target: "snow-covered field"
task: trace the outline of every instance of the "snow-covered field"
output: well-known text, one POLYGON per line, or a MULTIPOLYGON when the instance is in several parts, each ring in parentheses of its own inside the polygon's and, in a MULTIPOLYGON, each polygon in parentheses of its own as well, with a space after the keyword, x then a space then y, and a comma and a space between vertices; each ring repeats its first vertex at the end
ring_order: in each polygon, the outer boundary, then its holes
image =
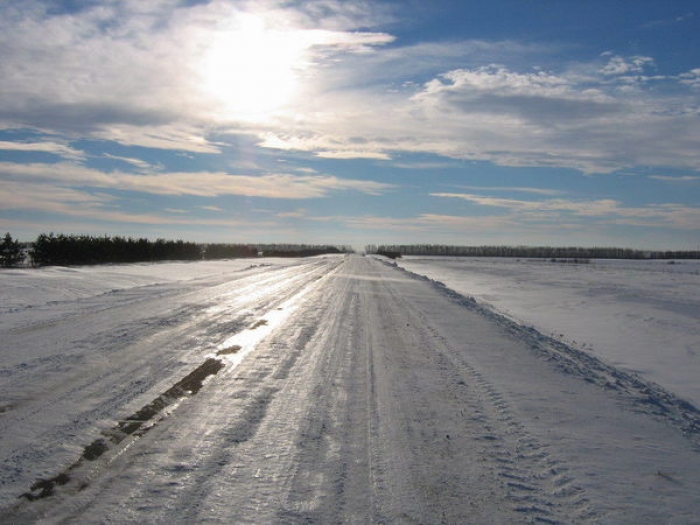
POLYGON ((698 289, 698 264, 599 262, 579 266, 526 261, 467 259, 407 258, 399 263, 415 274, 376 258, 332 256, 303 259, 269 259, 0 271, 0 523, 612 523, 617 524, 700 523, 700 412, 681 398, 696 400, 698 289))
POLYGON ((700 407, 700 261, 591 260, 587 265, 527 259, 440 257, 407 257, 397 261, 399 266, 443 283, 450 288, 475 299, 518 321, 534 326, 541 332, 564 340, 608 362, 658 383, 700 407))

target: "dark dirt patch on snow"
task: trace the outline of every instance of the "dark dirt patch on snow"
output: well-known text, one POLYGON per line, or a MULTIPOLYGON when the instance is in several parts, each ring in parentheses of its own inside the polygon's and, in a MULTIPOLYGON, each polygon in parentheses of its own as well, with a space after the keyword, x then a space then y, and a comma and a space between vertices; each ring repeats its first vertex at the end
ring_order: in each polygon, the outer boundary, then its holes
POLYGON ((239 345, 232 345, 217 351, 216 355, 218 356, 227 355, 231 355, 236 353, 241 350, 242 347, 239 345))
MULTIPOLYGON (((198 367, 159 396, 127 418, 121 421, 113 428, 102 432, 104 438, 98 438, 85 447, 79 459, 55 477, 39 480, 32 485, 29 492, 22 493, 19 498, 24 498, 28 501, 34 501, 53 496, 57 486, 68 485, 73 479, 72 475, 80 468, 84 461, 93 462, 130 436, 141 436, 156 425, 166 408, 182 398, 193 396, 201 390, 204 382, 209 376, 217 374, 225 365, 220 359, 209 358, 198 367)), ((83 482, 77 485, 77 490, 82 490, 87 487, 87 483, 83 482)))

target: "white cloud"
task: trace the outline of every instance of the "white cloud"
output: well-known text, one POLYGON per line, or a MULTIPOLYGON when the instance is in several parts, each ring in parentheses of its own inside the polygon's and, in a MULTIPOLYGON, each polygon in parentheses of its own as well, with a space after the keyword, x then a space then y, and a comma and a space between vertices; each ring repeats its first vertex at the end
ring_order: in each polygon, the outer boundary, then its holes
POLYGON ((648 177, 651 179, 675 183, 675 182, 682 183, 700 181, 700 176, 693 176, 689 175, 681 176, 670 176, 656 175, 652 175, 648 177))
MULTIPOLYGON (((240 34, 252 18, 260 27, 259 34, 282 53, 292 45, 300 47, 299 70, 312 66, 317 58, 340 53, 365 53, 374 46, 392 41, 393 37, 384 33, 357 32, 351 16, 366 21, 369 5, 363 10, 329 2, 323 8, 313 3, 303 6, 317 15, 285 7, 282 2, 217 2, 175 7, 170 3, 119 1, 91 5, 71 14, 51 14, 40 0, 27 0, 21 4, 0 6, 0 47, 3 51, 0 73, 3 79, 3 89, 0 95, 0 118, 5 124, 86 133, 99 133, 101 137, 119 141, 131 135, 129 127, 195 128, 200 132, 221 117, 221 105, 201 91, 205 73, 203 61, 221 36, 240 34), (320 12, 327 13, 324 20, 318 18, 320 12)), ((257 82, 259 91, 281 86, 263 86, 258 79, 242 78, 240 82, 257 82)), ((217 67, 235 67, 231 60, 222 60, 217 67)), ((242 71, 232 71, 226 78, 241 78, 242 71)), ((240 54, 228 49, 231 59, 240 54)), ((201 151, 194 143, 192 151, 201 151)), ((178 142, 183 149, 187 142, 178 142)))
POLYGON ((482 186, 460 186, 460 188, 481 191, 500 191, 515 192, 528 193, 551 196, 559 195, 564 192, 559 190, 543 188, 521 187, 508 187, 494 186, 490 187, 482 186))
POLYGON ((193 195, 207 197, 226 195, 237 195, 278 199, 305 199, 326 197, 330 192, 351 190, 373 195, 377 195, 388 189, 390 185, 376 182, 337 178, 333 176, 298 176, 286 174, 273 174, 256 176, 246 175, 232 175, 220 172, 172 172, 163 174, 141 175, 121 174, 114 183, 118 188, 148 193, 167 195, 193 195))
POLYGON ((437 95, 443 93, 462 93, 466 95, 485 93, 503 96, 533 96, 570 98, 580 98, 581 94, 572 91, 569 87, 569 82, 562 77, 540 71, 531 73, 521 74, 496 65, 490 65, 471 70, 458 69, 450 71, 426 83, 422 92, 415 96, 415 100, 432 99, 437 95))
POLYGON ((4 209, 25 210, 35 210, 46 212, 74 214, 79 210, 92 210, 103 209, 106 205, 110 204, 113 199, 102 194, 96 194, 52 184, 48 185, 43 183, 11 181, 3 181, 0 191, 4 209))
POLYGON ((67 159, 80 160, 85 158, 85 153, 81 151, 64 144, 50 141, 34 142, 22 142, 0 141, 0 150, 45 153, 49 153, 67 159))
POLYGON ((596 219, 596 223, 617 224, 656 227, 671 227, 677 229, 700 230, 700 208, 672 203, 650 204, 643 207, 627 207, 617 200, 611 199, 586 200, 550 199, 535 201, 497 198, 472 194, 452 193, 431 193, 430 196, 462 199, 481 206, 503 208, 509 211, 508 218, 514 220, 531 220, 564 218, 571 221, 578 217, 589 219, 596 219))
POLYGON ((308 211, 304 208, 300 208, 294 211, 286 212, 280 212, 276 214, 277 217, 282 218, 302 218, 307 216, 308 211))
POLYGON ((297 199, 322 198, 334 192, 345 191, 355 191, 371 195, 378 195, 392 188, 390 184, 367 180, 343 179, 328 175, 296 175, 288 174, 246 175, 230 174, 223 172, 165 172, 145 174, 136 174, 117 171, 106 172, 71 163, 46 164, 42 163, 25 164, 0 162, 0 178, 7 180, 20 181, 48 182, 67 186, 125 190, 161 195, 187 195, 205 197, 214 197, 222 195, 237 195, 278 199, 297 199))
MULTIPOLYGON (((0 198, 4 203, 4 208, 10 210, 36 211, 41 213, 58 214, 65 218, 71 217, 91 222, 80 222, 83 229, 93 222, 102 223, 116 222, 131 224, 173 225, 200 226, 236 226, 240 222, 231 220, 213 220, 194 217, 163 216, 155 214, 134 213, 118 209, 116 201, 112 196, 67 188, 60 185, 5 181, 0 187, 0 198)), ((42 230, 45 226, 33 228, 42 230)))
MULTIPOLYGON (((369 28, 374 27, 379 27, 396 20, 396 15, 389 6, 363 0, 358 0, 350 2, 339 0, 307 0, 298 3, 303 11, 299 15, 307 25, 318 26, 328 29, 342 31, 353 30, 359 27, 369 28)), ((275 2, 283 6, 286 2, 275 2)))
POLYGON ((36 182, 48 182, 59 183, 69 186, 111 187, 114 183, 115 179, 113 174, 85 167, 81 164, 70 162, 48 163, 26 163, 0 162, 0 179, 7 181, 23 182, 27 181, 36 182))
POLYGON ((142 170, 148 170, 154 167, 149 163, 140 159, 129 157, 119 156, 105 153, 102 156, 113 160, 117 160, 126 163, 142 170))
POLYGON ((435 197, 456 198, 466 200, 479 205, 505 208, 517 212, 540 212, 561 211, 572 212, 577 215, 588 216, 604 216, 614 212, 619 209, 619 202, 611 199, 605 199, 589 201, 579 201, 563 199, 549 199, 541 201, 531 201, 490 197, 472 194, 454 193, 431 193, 430 195, 435 197))
POLYGON ((391 158, 387 153, 375 151, 348 149, 340 150, 339 148, 332 151, 319 151, 316 153, 318 157, 333 159, 365 159, 388 160, 391 158))
POLYGON ((459 69, 448 71, 424 83, 418 92, 362 89, 337 92, 322 92, 306 103, 300 117, 286 122, 282 132, 270 132, 260 146, 341 156, 357 150, 357 142, 376 156, 391 156, 399 152, 424 152, 457 159, 482 160, 508 166, 538 166, 575 168, 587 173, 607 173, 635 165, 666 166, 700 170, 700 122, 697 118, 697 95, 677 90, 673 95, 663 95, 663 91, 647 90, 642 83, 631 92, 626 80, 614 81, 602 74, 582 76, 579 72, 519 72, 500 66, 485 66, 472 69, 459 69))
POLYGON ((220 144, 212 142, 206 138, 206 130, 204 126, 196 126, 190 123, 177 122, 169 125, 158 126, 123 124, 111 124, 102 126, 89 133, 92 138, 108 141, 114 141, 127 146, 137 146, 168 150, 185 151, 195 153, 221 153, 220 144))
POLYGON ((694 88, 700 88, 700 68, 699 68, 680 74, 680 83, 690 86, 694 88))
MULTIPOLYGON (((425 42, 403 46, 386 32, 373 29, 401 14, 375 2, 308 1, 292 3, 279 1, 186 3, 117 1, 89 4, 73 14, 50 14, 39 0, 0 4, 0 78, 0 127, 31 127, 72 137, 87 137, 149 147, 205 153, 220 153, 223 145, 210 139, 224 132, 258 137, 260 147, 307 152, 326 158, 387 160, 402 152, 424 152, 450 158, 482 160, 508 166, 551 166, 605 173, 636 165, 663 166, 700 170, 700 122, 698 116, 698 69, 662 81, 674 90, 651 89, 647 73, 655 68, 653 57, 604 54, 587 63, 559 63, 556 69, 528 67, 523 64, 555 63, 557 48, 506 41, 425 42), (241 101, 226 102, 227 82, 231 88, 260 81, 251 72, 227 71, 214 96, 201 88, 206 72, 202 65, 217 37, 242 29, 250 19, 270 42, 295 42, 294 65, 283 70, 294 78, 288 102, 261 106, 265 109, 244 115, 241 101)), ((272 93, 270 78, 257 90, 272 93)), ((246 85, 241 100, 257 91, 246 85)))
POLYGON ((655 67, 655 62, 653 58, 644 56, 637 56, 625 57, 604 53, 603 56, 609 57, 607 64, 599 70, 603 75, 612 76, 638 75, 643 73, 648 68, 655 67))

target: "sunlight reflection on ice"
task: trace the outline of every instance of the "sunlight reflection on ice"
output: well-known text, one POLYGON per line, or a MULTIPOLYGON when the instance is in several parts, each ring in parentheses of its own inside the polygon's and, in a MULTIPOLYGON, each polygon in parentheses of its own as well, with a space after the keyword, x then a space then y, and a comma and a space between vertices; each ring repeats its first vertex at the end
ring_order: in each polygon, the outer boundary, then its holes
POLYGON ((268 335, 279 326, 297 309, 302 298, 306 296, 314 287, 310 286, 288 300, 282 303, 274 309, 260 316, 260 319, 250 327, 228 338, 217 346, 218 356, 231 364, 231 368, 237 367, 246 355, 251 351, 268 335), (230 354, 226 351, 236 346, 241 348, 230 354))

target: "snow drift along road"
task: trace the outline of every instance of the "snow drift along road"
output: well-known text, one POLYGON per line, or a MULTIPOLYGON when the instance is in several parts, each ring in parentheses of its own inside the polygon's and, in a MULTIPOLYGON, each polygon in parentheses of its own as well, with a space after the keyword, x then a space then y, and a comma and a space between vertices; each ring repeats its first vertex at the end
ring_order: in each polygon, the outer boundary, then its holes
POLYGON ((351 257, 312 260, 184 284, 161 284, 148 291, 129 290, 129 299, 93 298, 101 306, 86 308, 72 301, 59 316, 45 315, 3 326, 3 345, 29 341, 44 357, 5 364, 0 388, 15 398, 0 416, 3 443, 3 515, 16 522, 207 523, 504 523, 521 522, 692 523, 700 511, 696 496, 700 488, 698 411, 671 394, 502 317, 445 288, 377 260, 351 257), (144 433, 127 437, 90 461, 78 460, 84 448, 207 359, 220 359, 225 365, 194 395, 184 395, 144 433), (221 350, 239 351, 228 337, 270 326, 236 367, 221 350), (16 498, 38 479, 51 479, 62 472, 70 478, 45 499, 16 498), (45 384, 23 386, 13 376, 32 383, 27 367, 38 371, 45 384), (267 313, 287 311, 286 316, 265 325, 267 313), (20 426, 28 446, 18 436, 20 426))
POLYGON ((535 327, 541 332, 561 338, 614 365, 658 383, 700 407, 700 260, 673 261, 655 260, 593 260, 584 264, 506 258, 444 257, 425 257, 413 256, 400 259, 398 265, 412 272, 443 282, 447 287, 495 308, 499 312, 535 327))

